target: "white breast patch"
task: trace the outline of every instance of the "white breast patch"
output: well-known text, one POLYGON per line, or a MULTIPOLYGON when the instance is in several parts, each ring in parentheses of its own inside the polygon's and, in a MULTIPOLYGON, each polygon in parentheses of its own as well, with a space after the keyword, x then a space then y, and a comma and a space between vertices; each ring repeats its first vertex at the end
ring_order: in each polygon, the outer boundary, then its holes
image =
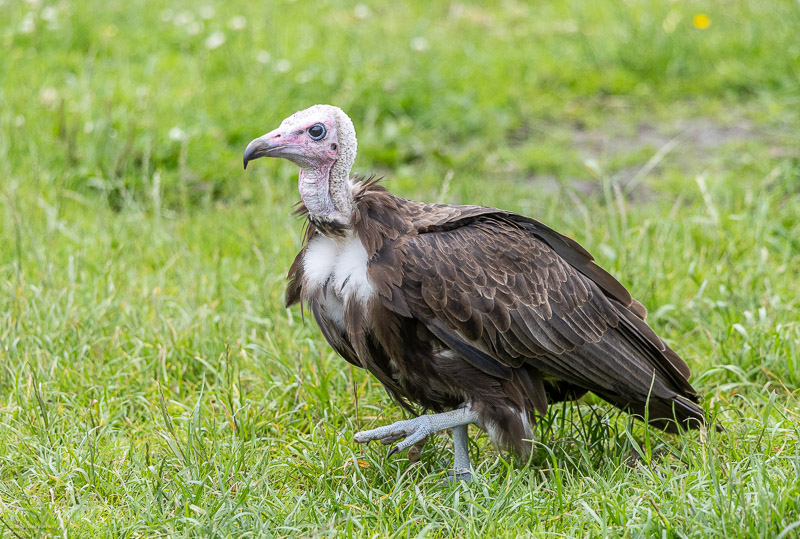
POLYGON ((353 297, 363 303, 367 302, 374 292, 374 288, 367 275, 368 256, 359 238, 351 235, 341 239, 332 239, 322 235, 317 235, 309 242, 304 259, 305 284, 308 294, 314 294, 322 292, 326 287, 344 302, 353 297))

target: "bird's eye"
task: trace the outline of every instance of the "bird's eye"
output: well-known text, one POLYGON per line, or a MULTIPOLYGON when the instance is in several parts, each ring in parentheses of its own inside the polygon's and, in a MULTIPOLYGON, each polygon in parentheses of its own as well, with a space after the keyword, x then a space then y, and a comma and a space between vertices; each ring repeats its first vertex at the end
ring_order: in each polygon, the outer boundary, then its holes
POLYGON ((325 137, 326 133, 326 127, 322 124, 318 123, 311 126, 308 130, 308 134, 311 139, 316 140, 320 140, 325 137))

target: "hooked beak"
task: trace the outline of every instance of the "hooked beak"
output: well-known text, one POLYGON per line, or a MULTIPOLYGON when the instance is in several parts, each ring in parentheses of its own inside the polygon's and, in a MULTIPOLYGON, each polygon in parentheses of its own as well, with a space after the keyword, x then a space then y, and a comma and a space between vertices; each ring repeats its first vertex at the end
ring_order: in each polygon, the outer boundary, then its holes
POLYGON ((280 134, 275 130, 251 141, 246 148, 243 157, 243 165, 246 170, 248 162, 261 157, 280 157, 280 151, 288 146, 288 144, 282 144, 280 138, 280 134))

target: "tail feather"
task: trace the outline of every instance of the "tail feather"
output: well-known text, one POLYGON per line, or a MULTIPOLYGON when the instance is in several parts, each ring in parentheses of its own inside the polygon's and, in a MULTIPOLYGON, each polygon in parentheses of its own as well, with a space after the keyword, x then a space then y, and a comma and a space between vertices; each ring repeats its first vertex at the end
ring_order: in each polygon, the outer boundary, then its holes
POLYGON ((646 420, 649 424, 670 433, 676 433, 682 430, 696 429, 706 425, 707 419, 703 409, 695 403, 679 394, 671 398, 662 398, 654 397, 645 402, 628 402, 615 395, 598 394, 604 399, 642 420, 646 420))

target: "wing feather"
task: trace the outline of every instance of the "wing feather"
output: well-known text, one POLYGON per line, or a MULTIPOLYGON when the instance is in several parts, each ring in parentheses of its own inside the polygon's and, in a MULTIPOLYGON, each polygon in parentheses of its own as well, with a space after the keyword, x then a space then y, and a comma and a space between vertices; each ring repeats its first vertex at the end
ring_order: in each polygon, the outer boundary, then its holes
MULTIPOLYGON (((439 339, 476 368, 507 380, 511 370, 525 367, 578 387, 593 390, 602 396, 611 395, 618 402, 639 403, 652 392, 658 398, 671 399, 680 394, 696 400, 696 393, 686 381, 689 367, 644 322, 645 309, 578 244, 535 221, 505 213, 495 215, 484 213, 467 219, 457 215, 458 224, 431 226, 423 233, 403 239, 397 259, 402 266, 402 282, 391 294, 402 294, 411 316, 420 320, 439 339)), ((543 403, 535 398, 540 390, 532 379, 515 378, 539 412, 543 403)))

